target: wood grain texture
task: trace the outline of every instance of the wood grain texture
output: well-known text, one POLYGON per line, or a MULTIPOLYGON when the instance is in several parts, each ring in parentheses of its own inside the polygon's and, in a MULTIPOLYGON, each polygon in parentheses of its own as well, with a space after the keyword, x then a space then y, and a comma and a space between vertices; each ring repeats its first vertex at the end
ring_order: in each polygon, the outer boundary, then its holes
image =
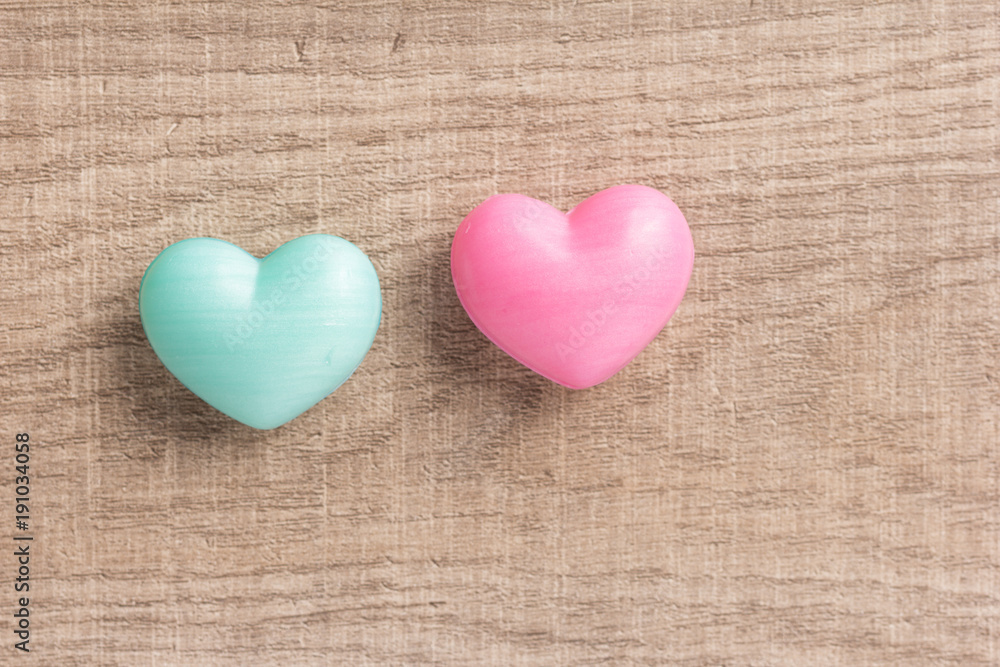
MULTIPOLYGON (((1000 6, 993 0, 575 2, 291 3, 237 2, 2 2, 0 6, 0 344, 2 441, 23 430, 33 437, 33 653, 14 656, 10 630, 15 595, 3 584, 0 663, 49 665, 594 664, 763 665, 1000 665, 1000 6), (692 226, 697 256, 689 294, 665 331, 624 372, 595 389, 575 393, 534 375, 493 347, 471 324, 454 294, 447 265, 451 233, 471 208, 494 192, 522 192, 567 209, 596 190, 630 181, 658 187, 677 201, 692 226), (214 412, 167 374, 144 339, 135 303, 143 269, 164 246, 186 237, 215 235, 261 256, 292 237, 317 231, 344 236, 370 254, 383 281, 384 320, 372 351, 353 379, 320 405, 277 432, 255 432, 214 412)), ((13 531, 13 447, 4 444, 0 487, 4 542, 13 531)), ((13 559, 2 558, 0 576, 10 582, 13 559)))

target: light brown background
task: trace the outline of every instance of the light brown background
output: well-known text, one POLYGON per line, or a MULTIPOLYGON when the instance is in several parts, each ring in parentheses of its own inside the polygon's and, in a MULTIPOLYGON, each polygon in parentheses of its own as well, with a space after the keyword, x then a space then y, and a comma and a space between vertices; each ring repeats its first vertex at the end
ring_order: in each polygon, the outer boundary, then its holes
POLYGON ((0 313, 3 535, 13 534, 13 434, 30 431, 33 448, 32 654, 25 659, 12 651, 13 558, 1 557, 2 664, 81 665, 419 664, 1000 665, 1000 172, 1000 6, 994 0, 492 3, 438 3, 0 3, 0 313), (664 332, 625 370, 599 388, 575 393, 536 376, 493 347, 471 324, 454 294, 447 265, 451 235, 464 215, 491 193, 519 191, 568 209, 596 190, 627 181, 652 185, 674 197, 691 222, 697 255, 689 294, 664 332), (166 373, 144 339, 135 304, 143 268, 169 243, 201 234, 225 238, 260 256, 293 237, 316 231, 343 235, 370 254, 382 278, 385 317, 373 349, 356 375, 327 401, 276 432, 255 432, 215 413, 166 373))

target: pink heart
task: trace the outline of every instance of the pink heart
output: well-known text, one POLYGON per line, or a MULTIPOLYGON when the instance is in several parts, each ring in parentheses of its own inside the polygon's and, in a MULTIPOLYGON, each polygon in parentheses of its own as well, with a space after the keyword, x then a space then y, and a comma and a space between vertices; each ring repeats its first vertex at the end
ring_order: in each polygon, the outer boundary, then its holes
POLYGON ((667 323, 684 295, 692 271, 694 251, 690 230, 680 210, 668 197, 650 187, 623 184, 597 193, 566 214, 545 203, 516 193, 492 196, 467 215, 456 232, 451 251, 452 275, 460 301, 477 327, 494 343, 525 366, 558 383, 577 390, 593 386, 613 376, 641 352, 667 323))

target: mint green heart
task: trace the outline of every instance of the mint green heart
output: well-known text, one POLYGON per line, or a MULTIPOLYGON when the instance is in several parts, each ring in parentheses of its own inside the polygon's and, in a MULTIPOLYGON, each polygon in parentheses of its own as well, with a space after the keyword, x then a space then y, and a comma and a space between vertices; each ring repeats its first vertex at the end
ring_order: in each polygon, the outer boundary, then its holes
POLYGON ((228 416, 257 429, 273 429, 287 422, 322 400, 350 377, 372 345, 381 317, 381 295, 377 273, 369 259, 354 244, 335 236, 318 234, 300 237, 283 245, 261 260, 230 243, 212 238, 190 238, 169 246, 152 261, 141 282, 139 302, 140 316, 150 345, 168 370, 199 397, 228 416))

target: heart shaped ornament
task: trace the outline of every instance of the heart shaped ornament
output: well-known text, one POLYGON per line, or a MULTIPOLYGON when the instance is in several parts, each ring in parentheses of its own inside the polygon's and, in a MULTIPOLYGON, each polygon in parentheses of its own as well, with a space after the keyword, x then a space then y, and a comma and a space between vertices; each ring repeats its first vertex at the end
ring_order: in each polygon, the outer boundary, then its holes
POLYGON ((655 189, 637 185, 621 185, 596 193, 566 214, 543 202, 516 193, 493 196, 474 209, 458 227, 451 249, 452 275, 460 301, 477 327, 492 341, 520 363, 555 382, 577 390, 594 386, 613 376, 641 352, 668 322, 684 295, 692 271, 694 252, 690 230, 682 213, 670 199, 655 189))
POLYGON ((338 388, 360 364, 372 344, 381 319, 381 295, 377 273, 367 256, 350 242, 338 237, 319 234, 295 238, 260 260, 229 242, 210 238, 185 239, 168 247, 148 266, 140 287, 139 307, 142 323, 150 344, 167 369, 200 398, 232 418, 257 429, 273 429, 298 416, 338 388))

